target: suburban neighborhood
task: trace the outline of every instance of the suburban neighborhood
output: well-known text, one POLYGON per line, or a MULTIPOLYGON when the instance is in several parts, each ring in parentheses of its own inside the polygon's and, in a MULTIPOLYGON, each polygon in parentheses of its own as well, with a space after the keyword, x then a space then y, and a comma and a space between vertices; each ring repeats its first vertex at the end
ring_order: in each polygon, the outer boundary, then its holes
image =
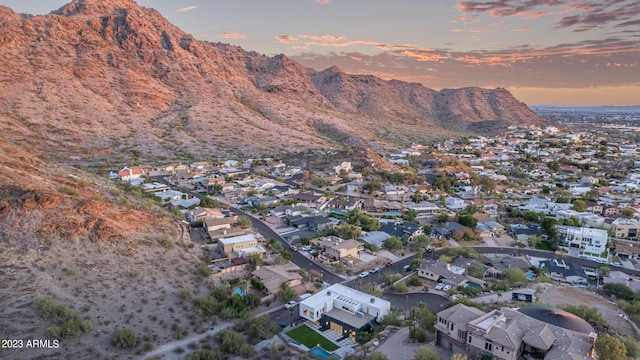
POLYGON ((557 310, 542 301, 549 287, 602 294, 618 301, 618 315, 626 324, 613 333, 635 338, 640 310, 633 302, 640 290, 637 264, 640 253, 640 151, 633 136, 612 138, 598 131, 572 133, 553 127, 513 127, 503 135, 418 144, 371 159, 358 158, 352 151, 319 150, 296 157, 206 161, 160 165, 132 165, 109 172, 111 179, 142 190, 169 209, 189 240, 204 250, 203 271, 215 287, 225 286, 248 304, 247 311, 261 310, 282 328, 278 340, 295 351, 317 357, 342 359, 383 350, 387 339, 401 333, 410 344, 418 344, 446 359, 456 354, 473 359, 596 359, 596 338, 602 335, 595 321, 581 318, 570 299, 557 310))

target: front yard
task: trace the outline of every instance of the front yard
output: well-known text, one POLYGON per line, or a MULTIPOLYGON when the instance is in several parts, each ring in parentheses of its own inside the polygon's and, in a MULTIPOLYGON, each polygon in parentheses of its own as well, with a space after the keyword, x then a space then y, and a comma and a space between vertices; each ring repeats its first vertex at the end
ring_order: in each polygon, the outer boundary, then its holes
POLYGON ((295 329, 286 332, 286 334, 294 340, 304 345, 310 349, 315 347, 318 345, 328 351, 334 351, 339 348, 336 344, 324 337, 306 325, 303 325, 295 329))

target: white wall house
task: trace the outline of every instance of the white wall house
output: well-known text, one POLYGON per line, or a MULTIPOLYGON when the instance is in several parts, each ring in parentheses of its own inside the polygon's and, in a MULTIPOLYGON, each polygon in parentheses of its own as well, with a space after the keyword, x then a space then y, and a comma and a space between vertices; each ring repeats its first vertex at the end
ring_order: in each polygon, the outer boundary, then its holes
POLYGON ((562 242, 567 244, 573 247, 577 247, 581 249, 580 257, 586 259, 602 263, 608 263, 608 253, 607 246, 608 234, 606 230, 583 227, 559 226, 557 228, 559 236, 562 242))

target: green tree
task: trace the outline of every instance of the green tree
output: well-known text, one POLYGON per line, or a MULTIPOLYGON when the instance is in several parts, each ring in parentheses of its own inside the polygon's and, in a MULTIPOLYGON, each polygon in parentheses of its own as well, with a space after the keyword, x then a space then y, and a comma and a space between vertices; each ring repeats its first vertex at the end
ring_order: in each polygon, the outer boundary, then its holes
POLYGON ((626 360, 627 355, 627 351, 624 343, 620 340, 606 333, 605 335, 597 337, 595 346, 595 350, 597 355, 599 359, 616 360, 626 360))
POLYGON ((220 203, 216 200, 207 197, 200 199, 200 204, 198 205, 204 208, 218 208, 220 207, 220 203))
POLYGON ((573 202, 573 207, 571 208, 575 211, 580 212, 585 212, 586 210, 586 205, 585 201, 581 200, 578 199, 573 202))
POLYGON ((242 228, 245 229, 251 227, 252 225, 251 219, 247 216, 246 215, 242 215, 237 217, 237 225, 242 228))
POLYGON ((428 347, 424 346, 421 346, 416 349, 415 356, 415 360, 439 360, 440 358, 434 350, 428 347))
POLYGON ((361 230, 358 226, 350 224, 343 224, 339 226, 338 225, 337 231, 339 236, 344 239, 355 239, 359 238, 362 234, 361 230))
POLYGON ((391 249, 398 249, 402 248, 403 244, 401 239, 400 239, 396 236, 392 236, 383 241, 383 244, 386 248, 391 249))
POLYGON ((503 270, 503 275, 508 282, 513 286, 522 286, 526 284, 528 279, 525 273, 522 269, 516 268, 511 268, 503 270))
POLYGON ((263 261, 261 253, 257 252, 253 252, 255 253, 250 253, 247 258, 248 263, 255 268, 263 264, 263 261))
POLYGON ((280 289, 278 292, 279 297, 286 303, 294 299, 297 295, 296 293, 287 282, 285 282, 281 284, 280 289))
POLYGON ((458 221, 461 225, 469 227, 473 229, 477 227, 478 220, 474 217, 471 215, 460 215, 458 219, 458 221))

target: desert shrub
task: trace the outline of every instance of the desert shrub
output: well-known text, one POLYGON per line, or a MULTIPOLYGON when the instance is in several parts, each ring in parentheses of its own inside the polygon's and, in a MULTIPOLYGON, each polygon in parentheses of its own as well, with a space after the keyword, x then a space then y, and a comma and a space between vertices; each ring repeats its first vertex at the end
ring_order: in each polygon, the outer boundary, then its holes
POLYGON ((172 240, 166 235, 162 235, 157 238, 158 245, 159 244, 166 249, 170 249, 174 247, 174 244, 172 240))
POLYGON ((198 350, 188 355, 183 359, 187 360, 223 360, 224 356, 220 349, 214 348, 215 349, 202 350, 198 350))
POLYGON ((189 288, 183 287, 180 290, 180 297, 183 299, 187 299, 191 298, 193 294, 191 290, 189 288))
POLYGON ((410 286, 418 286, 422 285, 421 280, 417 277, 412 277, 408 280, 407 284, 410 286))
POLYGON ((249 344, 246 341, 240 334, 232 330, 226 329, 215 334, 214 338, 220 345, 221 350, 225 353, 233 355, 238 355, 247 358, 251 357, 255 355, 255 349, 249 344))
POLYGON ((93 328, 92 322, 88 319, 82 319, 77 311, 68 308, 60 304, 54 299, 40 295, 37 295, 32 305, 40 314, 44 318, 51 320, 56 324, 48 329, 49 336, 56 338, 68 338, 77 336, 93 328))
POLYGON ((204 277, 207 277, 211 275, 211 270, 206 262, 200 262, 197 267, 197 274, 204 277))
POLYGON ((135 333, 132 330, 124 328, 126 329, 119 329, 115 330, 110 340, 112 345, 119 348, 131 348, 136 346, 138 342, 138 339, 135 333))
POLYGON ((407 285, 403 282, 399 282, 393 286, 393 289, 395 292, 404 293, 408 291, 408 289, 407 285))
POLYGON ((199 313, 205 316, 211 316, 217 314, 219 311, 221 306, 217 299, 213 297, 207 297, 203 298, 197 298, 193 300, 193 303, 199 313))
POLYGON ((58 189, 59 192, 67 195, 76 196, 80 194, 79 190, 76 189, 65 185, 64 185, 59 188, 58 189))

